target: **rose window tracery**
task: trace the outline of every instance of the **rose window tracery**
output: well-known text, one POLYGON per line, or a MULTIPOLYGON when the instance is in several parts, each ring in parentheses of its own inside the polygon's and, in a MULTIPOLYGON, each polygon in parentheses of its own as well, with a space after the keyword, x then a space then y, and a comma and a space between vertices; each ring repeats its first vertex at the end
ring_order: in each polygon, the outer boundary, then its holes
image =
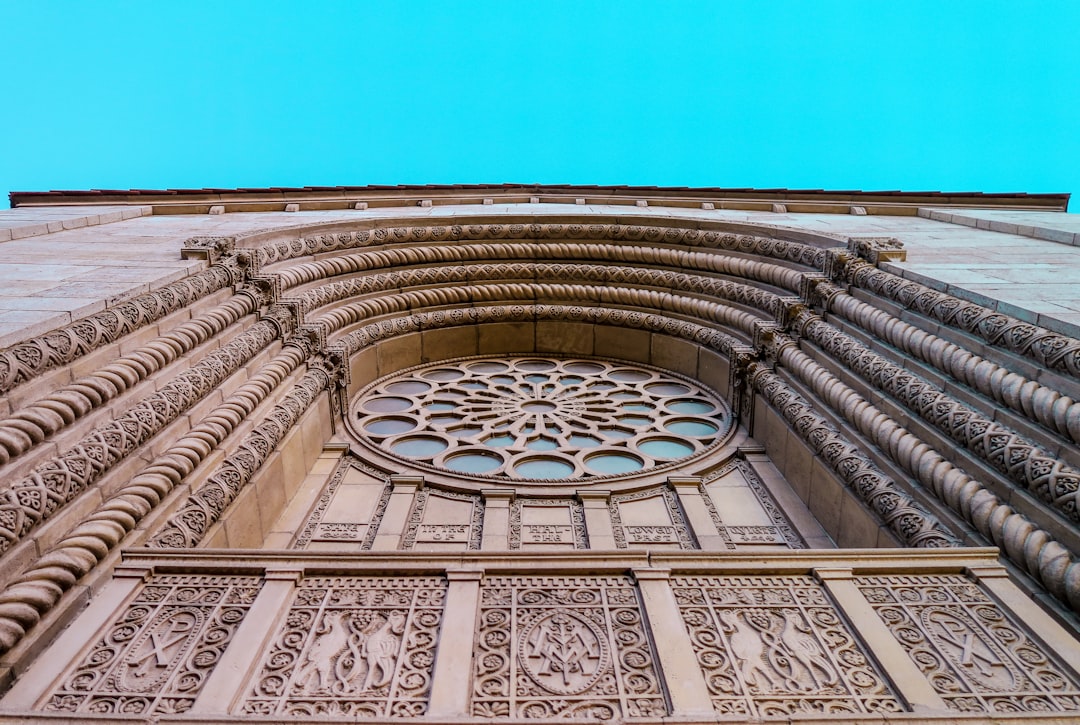
POLYGON ((553 481, 634 474, 670 464, 701 453, 721 439, 731 429, 731 414, 725 403, 701 385, 652 368, 604 360, 560 359, 539 357, 473 359, 432 364, 389 376, 369 386, 354 399, 349 412, 349 424, 354 433, 397 458, 459 474, 527 481, 553 481))

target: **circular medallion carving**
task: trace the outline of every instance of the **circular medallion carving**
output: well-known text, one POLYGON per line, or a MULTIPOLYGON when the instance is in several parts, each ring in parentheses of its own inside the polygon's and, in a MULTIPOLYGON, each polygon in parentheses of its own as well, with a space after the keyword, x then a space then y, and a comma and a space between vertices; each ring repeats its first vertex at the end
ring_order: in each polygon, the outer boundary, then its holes
POLYGON ((732 427, 731 411, 717 396, 696 383, 652 368, 602 360, 569 360, 540 357, 465 359, 415 368, 377 381, 359 394, 350 405, 349 426, 355 434, 400 459, 460 475, 547 482, 627 476, 670 465, 701 453, 723 438, 732 427))
POLYGON ((523 670, 537 685, 550 692, 562 695, 576 695, 588 690, 609 667, 609 646, 603 635, 588 618, 570 610, 557 609, 542 614, 523 630, 519 641, 518 658, 523 670))

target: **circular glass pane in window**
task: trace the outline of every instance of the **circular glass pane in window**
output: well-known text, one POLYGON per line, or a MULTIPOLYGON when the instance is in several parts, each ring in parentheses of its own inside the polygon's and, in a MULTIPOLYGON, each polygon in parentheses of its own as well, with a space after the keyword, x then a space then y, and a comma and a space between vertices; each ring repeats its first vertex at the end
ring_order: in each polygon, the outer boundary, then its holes
POLYGON ((370 385, 350 405, 349 425, 353 432, 383 450, 438 469, 502 480, 552 482, 637 474, 656 467, 666 467, 708 449, 730 430, 731 420, 727 407, 716 395, 691 380, 634 365, 601 361, 527 357, 474 359, 440 363, 408 370, 370 385))

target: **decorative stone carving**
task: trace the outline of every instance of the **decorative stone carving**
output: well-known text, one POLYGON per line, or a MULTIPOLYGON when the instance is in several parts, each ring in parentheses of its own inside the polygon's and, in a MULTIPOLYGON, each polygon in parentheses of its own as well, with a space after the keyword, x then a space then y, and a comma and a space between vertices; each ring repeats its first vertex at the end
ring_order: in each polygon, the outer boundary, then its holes
POLYGON ((0 552, 8 550, 32 529, 82 492, 112 467, 165 427, 266 346, 273 338, 273 328, 265 324, 256 324, 231 342, 206 357, 145 398, 111 422, 101 426, 72 447, 34 469, 31 474, 0 491, 0 552))
POLYGON ((687 524, 676 494, 670 487, 662 486, 624 494, 613 495, 608 504, 616 546, 619 548, 656 543, 677 543, 681 549, 695 549, 699 548, 687 524), (620 506, 626 502, 647 500, 651 498, 657 498, 669 523, 648 525, 638 524, 625 525, 620 506))
POLYGON ((750 464, 742 460, 737 460, 729 463, 703 477, 700 490, 711 517, 720 534, 733 544, 740 543, 784 543, 790 548, 798 549, 806 548, 806 544, 792 526, 774 498, 750 464), (708 484, 732 472, 737 469, 755 495, 756 499, 771 521, 769 536, 774 538, 770 541, 746 541, 747 536, 766 536, 765 532, 732 532, 722 519, 707 488, 708 484))
POLYGON ((856 583, 875 611, 951 709, 968 712, 1080 712, 1080 685, 1075 674, 1056 661, 974 583, 960 575, 921 576, 857 576, 856 583))
POLYGON ((241 443, 238 451, 229 456, 189 498, 176 514, 171 517, 165 527, 150 540, 151 545, 169 548, 186 548, 195 546, 213 523, 217 521, 226 508, 235 498, 288 432, 311 405, 319 394, 329 386, 330 378, 322 370, 312 370, 307 373, 241 443))
POLYGON ((772 577, 677 577, 672 578, 672 587, 696 655, 703 670, 716 712, 722 716, 770 717, 807 712, 848 713, 893 712, 904 710, 875 665, 869 660, 820 585, 808 576, 772 577))
POLYGON ((668 713, 655 667, 654 657, 643 626, 641 609, 629 578, 620 576, 583 579, 566 577, 490 577, 482 584, 480 623, 472 712, 473 716, 491 718, 614 719, 632 717, 659 717, 668 713))
POLYGON ((190 707, 258 593, 260 582, 257 577, 179 576, 154 576, 93 647, 64 678, 44 704, 45 710, 114 715, 143 715, 185 712, 190 707))
POLYGON ((402 550, 413 549, 418 541, 426 542, 465 543, 468 550, 480 550, 483 533, 484 504, 478 495, 441 490, 436 491, 421 489, 415 494, 413 506, 402 540, 402 550), (429 500, 432 496, 468 502, 471 507, 470 520, 469 524, 424 524, 424 516, 429 500))
POLYGON ((214 265, 208 269, 167 285, 157 290, 120 303, 106 310, 80 319, 70 324, 9 348, 0 352, 0 394, 7 393, 16 386, 50 369, 69 363, 90 352, 118 339, 235 282, 233 273, 224 265, 214 265))
POLYGON ((310 578, 302 582, 285 620, 270 649, 241 709, 246 714, 290 716, 389 717, 418 717, 426 712, 434 655, 446 592, 445 580, 437 578, 338 578, 310 578))
POLYGON ((589 549, 589 544, 583 504, 578 500, 567 498, 515 498, 510 505, 509 530, 509 550, 520 550, 523 544, 566 544, 575 549, 589 549), (567 509, 569 524, 522 524, 522 510, 526 507, 546 507, 567 509))

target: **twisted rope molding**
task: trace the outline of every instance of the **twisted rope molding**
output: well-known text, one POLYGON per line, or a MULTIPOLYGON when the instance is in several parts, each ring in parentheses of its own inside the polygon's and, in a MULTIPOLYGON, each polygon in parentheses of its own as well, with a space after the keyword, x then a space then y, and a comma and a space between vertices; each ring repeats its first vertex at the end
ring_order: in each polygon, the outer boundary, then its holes
POLYGON ((346 231, 266 243, 256 249, 254 261, 262 267, 314 254, 380 245, 490 240, 531 240, 550 239, 564 242, 569 239, 659 243, 728 250, 788 261, 821 270, 828 256, 824 249, 801 243, 748 234, 665 226, 609 224, 511 223, 507 224, 480 224, 422 225, 383 227, 368 230, 346 231))
POLYGON ((896 318, 887 312, 857 299, 831 283, 819 282, 813 292, 822 299, 826 309, 855 324, 867 332, 983 394, 1076 443, 1080 442, 1080 403, 1038 382, 1030 380, 957 345, 896 318))
POLYGON ((1028 358, 1049 369, 1059 371, 1080 380, 1080 341, 941 292, 878 269, 861 260, 849 261, 843 274, 855 286, 875 293, 940 322, 972 334, 993 345, 998 345, 1028 358))
POLYGON ((139 472, 111 498, 106 501, 0 593, 0 654, 8 651, 19 642, 81 577, 87 574, 117 546, 154 508, 222 443, 306 358, 303 349, 287 345, 281 352, 199 422, 195 427, 139 472))
POLYGON ((228 265, 216 264, 205 270, 71 323, 46 334, 0 351, 0 393, 5 393, 48 370, 73 362, 80 357, 187 306, 200 299, 234 283, 238 273, 228 265))
POLYGON ((60 388, 14 412, 9 418, 0 421, 0 465, 7 463, 106 403, 122 394, 180 357, 219 333, 242 317, 253 312, 256 306, 255 299, 247 295, 237 295, 199 317, 185 322, 128 354, 120 357, 99 370, 60 388))
POLYGON ((574 264, 612 262, 708 272, 749 279, 798 292, 804 273, 776 264, 716 253, 689 252, 679 249, 633 246, 621 247, 604 244, 552 242, 541 244, 529 242, 492 244, 460 244, 422 247, 367 250, 310 262, 299 263, 275 273, 281 280, 282 288, 286 290, 335 276, 410 266, 430 265, 437 269, 450 264, 485 266, 501 261, 523 260, 533 262, 574 260, 574 264))
POLYGON ((35 527, 81 493, 96 480, 196 403, 269 344, 277 334, 277 325, 263 320, 164 385, 161 389, 144 398, 114 420, 96 429, 77 443, 33 470, 31 474, 0 491, 0 553, 5 552, 35 527))
POLYGON ((924 379, 892 363, 810 312, 802 312, 795 323, 801 335, 812 341, 876 389, 887 393, 925 421, 1025 489, 1030 490, 1069 520, 1079 522, 1080 472, 1015 432, 952 398, 924 379))
POLYGON ((329 388, 333 380, 332 375, 320 368, 308 371, 260 423, 241 442, 237 451, 226 458, 197 490, 193 492, 175 515, 171 517, 163 529, 149 540, 148 545, 166 548, 189 548, 197 545, 211 525, 217 521, 228 506, 232 503, 285 436, 295 425, 321 392, 329 388))
POLYGON ((778 361, 891 459, 985 537, 1003 549, 1009 559, 1041 582, 1051 593, 1076 611, 1080 611, 1080 565, 1072 554, 1048 533, 1006 504, 961 470, 944 459, 939 453, 864 398, 799 349, 794 341, 777 333, 771 342, 775 347, 778 361))

